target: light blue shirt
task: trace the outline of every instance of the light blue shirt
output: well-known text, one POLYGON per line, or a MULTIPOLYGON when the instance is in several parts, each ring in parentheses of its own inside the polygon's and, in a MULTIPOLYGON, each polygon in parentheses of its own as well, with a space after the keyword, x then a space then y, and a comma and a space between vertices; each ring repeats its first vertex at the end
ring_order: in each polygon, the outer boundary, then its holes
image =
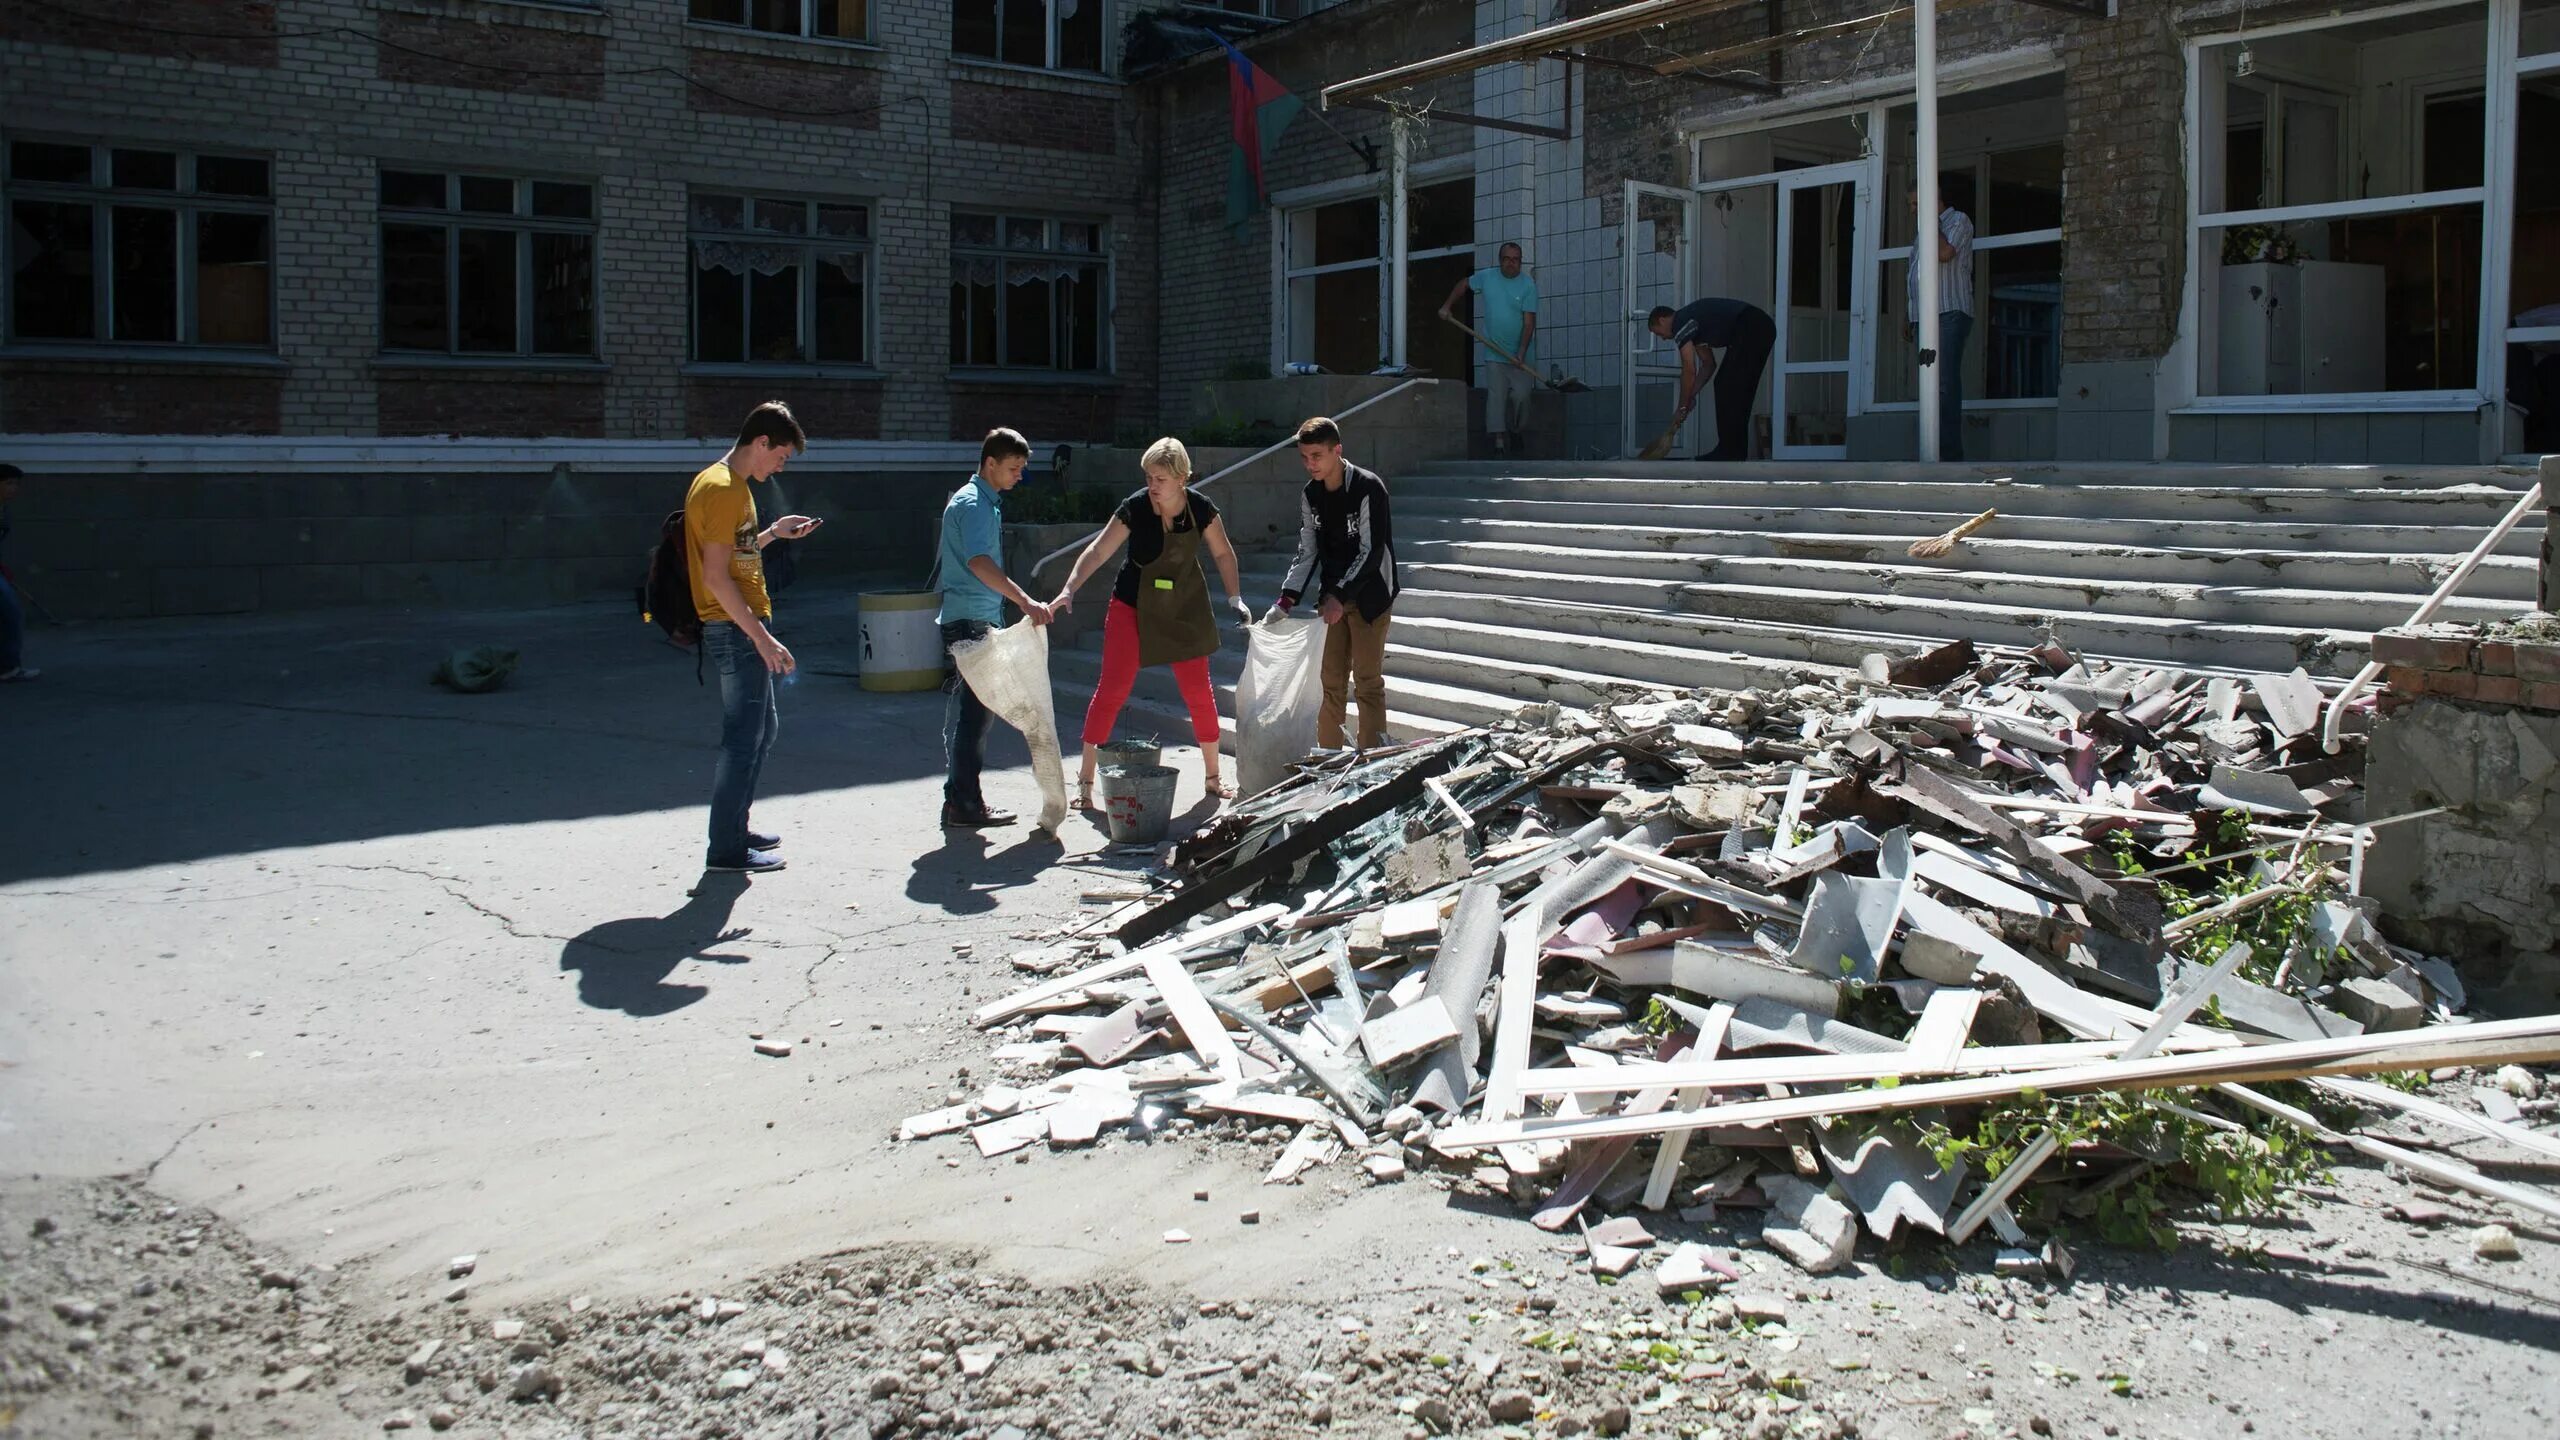
POLYGON ((995 557, 1001 565, 1001 493, 981 475, 974 475, 947 501, 941 522, 939 622, 980 621, 1000 626, 1004 600, 969 569, 969 561, 980 556, 995 557))
POLYGON ((1534 335, 1528 347, 1522 346, 1523 317, 1538 311, 1538 291, 1534 279, 1524 270, 1517 278, 1506 278, 1498 266, 1482 268, 1469 277, 1469 288, 1481 299, 1477 328, 1484 337, 1525 362, 1533 360, 1534 335))

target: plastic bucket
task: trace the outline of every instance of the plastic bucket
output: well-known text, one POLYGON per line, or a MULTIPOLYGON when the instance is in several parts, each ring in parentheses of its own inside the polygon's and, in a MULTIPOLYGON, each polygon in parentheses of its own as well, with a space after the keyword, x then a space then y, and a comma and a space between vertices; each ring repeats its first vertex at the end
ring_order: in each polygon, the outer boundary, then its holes
POLYGON ((1115 844, 1150 844, 1163 838, 1171 819, 1178 775, 1171 766, 1152 765, 1148 766, 1111 766, 1100 771, 1097 799, 1104 812, 1108 834, 1115 844))
POLYGON ((860 684, 865 691, 906 692, 929 690, 940 686, 946 673, 938 616, 940 597, 938 591, 878 591, 862 593, 859 598, 860 684))
POLYGON ((1115 740, 1096 746, 1100 765, 1111 767, 1144 768, 1161 766, 1163 746, 1158 742, 1135 740, 1115 740))

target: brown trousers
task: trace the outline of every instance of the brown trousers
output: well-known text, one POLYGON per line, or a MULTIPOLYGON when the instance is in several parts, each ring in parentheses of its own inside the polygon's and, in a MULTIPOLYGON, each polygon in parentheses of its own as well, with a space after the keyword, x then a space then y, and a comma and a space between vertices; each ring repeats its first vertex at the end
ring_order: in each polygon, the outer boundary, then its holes
POLYGON ((1359 708, 1358 745, 1364 750, 1384 744, 1387 710, 1384 687, 1383 664, 1391 615, 1381 615, 1374 622, 1364 619, 1356 608, 1346 606, 1341 620, 1327 628, 1322 667, 1322 703, 1316 739, 1321 747, 1338 748, 1344 745, 1347 702, 1355 697, 1359 708))

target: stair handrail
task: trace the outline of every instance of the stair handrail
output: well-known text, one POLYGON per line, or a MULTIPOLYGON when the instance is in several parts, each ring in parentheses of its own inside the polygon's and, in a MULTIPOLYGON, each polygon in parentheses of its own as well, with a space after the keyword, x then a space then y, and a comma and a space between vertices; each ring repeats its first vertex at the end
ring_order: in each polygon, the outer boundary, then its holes
MULTIPOLYGON (((2424 624, 2472 574, 2485 558, 2505 540, 2526 514, 2541 504, 2544 489, 2538 480, 2523 493, 2515 505, 2434 590, 2405 623, 2403 627, 2424 624)), ((2339 732, 2346 706, 2385 668, 2381 663, 2368 661, 2332 700, 2322 725, 2321 737, 2324 753, 2335 754, 2342 748, 2339 732)))
MULTIPOLYGON (((1296 443, 1293 436, 1260 449, 1250 456, 1232 463, 1206 477, 1191 482, 1191 488, 1204 488, 1281 450, 1293 447, 1296 443)), ((1430 377, 1413 377, 1365 399, 1337 413, 1335 419, 1347 418, 1415 387, 1438 384, 1440 380, 1430 377)), ((1086 536, 1050 552, 1032 565, 1028 573, 1034 578, 1049 565, 1062 557, 1079 552, 1108 528, 1107 524, 1086 536)))

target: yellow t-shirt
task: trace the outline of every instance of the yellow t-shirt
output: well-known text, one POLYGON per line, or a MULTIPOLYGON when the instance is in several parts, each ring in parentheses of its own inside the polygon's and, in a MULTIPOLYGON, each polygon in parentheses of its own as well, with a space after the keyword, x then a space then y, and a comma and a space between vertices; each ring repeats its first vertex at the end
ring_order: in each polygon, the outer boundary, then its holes
POLYGON ((701 545, 725 537, 735 546, 729 569, 751 611, 767 620, 773 614, 756 539, 759 529, 757 510, 747 481, 734 475, 724 462, 715 462, 694 477, 685 501, 686 554, 688 575, 699 618, 706 623, 731 619, 706 584, 702 569, 701 545))

